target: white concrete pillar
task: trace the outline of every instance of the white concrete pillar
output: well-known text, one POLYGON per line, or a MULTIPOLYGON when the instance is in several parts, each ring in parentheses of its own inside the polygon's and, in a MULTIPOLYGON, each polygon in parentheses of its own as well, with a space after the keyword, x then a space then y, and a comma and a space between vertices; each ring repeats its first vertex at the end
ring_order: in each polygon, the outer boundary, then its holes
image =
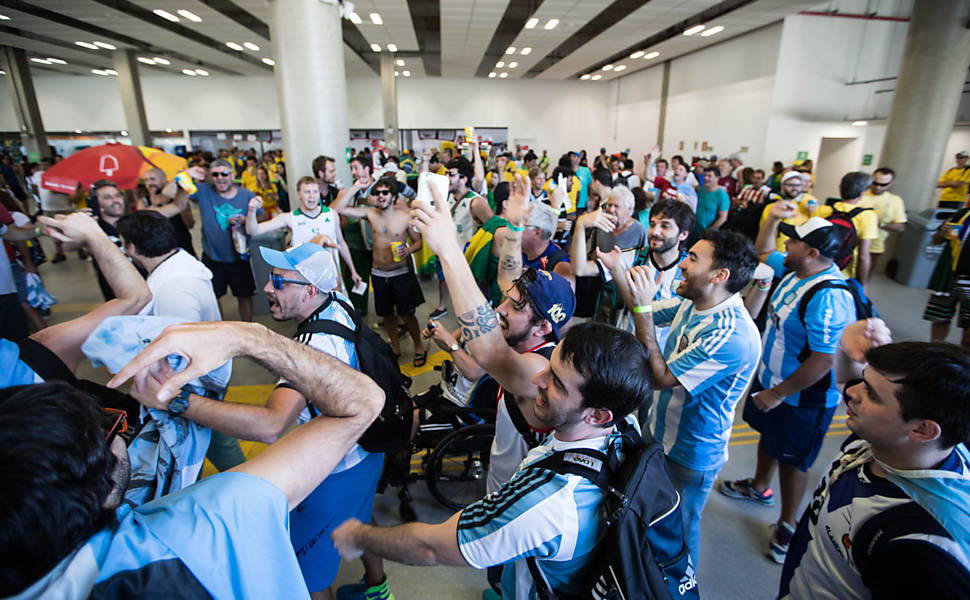
POLYGON ((3 46, 0 55, 1 63, 7 74, 6 79, 10 91, 23 145, 29 160, 37 161, 41 158, 50 158, 51 152, 42 120, 25 51, 19 48, 3 46))
POLYGON ((153 146, 153 139, 147 121, 139 75, 136 53, 132 50, 118 50, 113 52, 114 69, 118 72, 117 78, 125 116, 128 135, 133 145, 140 146, 153 146))
POLYGON ((389 155, 400 155, 398 124, 398 119, 394 54, 385 50, 381 52, 380 61, 380 67, 382 98, 382 109, 384 128, 385 149, 389 155))
MULTIPOLYGON (((289 180, 295 182, 300 176, 311 175, 311 162, 317 155, 325 154, 335 158, 337 177, 347 185, 352 181, 345 156, 349 138, 347 94, 342 29, 338 4, 316 0, 268 0, 269 22, 275 66, 275 81, 282 128, 283 142, 289 180)), ((262 90, 251 90, 246 93, 260 93, 262 90)))

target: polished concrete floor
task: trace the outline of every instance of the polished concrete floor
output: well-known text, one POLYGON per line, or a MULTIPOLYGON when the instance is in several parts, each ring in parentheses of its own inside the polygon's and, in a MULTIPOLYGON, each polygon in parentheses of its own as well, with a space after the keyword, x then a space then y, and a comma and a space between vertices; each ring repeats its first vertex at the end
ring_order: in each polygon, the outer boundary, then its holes
MULTIPOLYGON (((702 552, 698 575, 701 592, 706 599, 774 598, 781 568, 763 556, 769 540, 768 526, 777 518, 778 507, 766 507, 732 500, 713 492, 705 510, 702 529, 702 552)), ((392 592, 401 600, 432 598, 479 599, 486 584, 484 573, 467 568, 416 567, 387 563, 392 592)), ((101 300, 90 261, 83 261, 72 255, 64 263, 43 265, 40 270, 46 286, 60 300, 53 310, 52 322, 59 322, 79 315, 101 300)), ((895 340, 928 340, 929 327, 920 317, 928 294, 925 290, 909 288, 877 275, 871 283, 871 296, 894 333, 895 340)), ((721 478, 732 479, 751 476, 754 470, 757 434, 741 421, 739 410, 730 446, 730 460, 721 472, 721 478)), ((240 359, 235 365, 229 399, 244 402, 260 402, 269 391, 275 378, 255 363, 240 359)), ((437 374, 431 367, 445 357, 434 346, 428 365, 420 370, 409 366, 414 352, 410 341, 402 341, 402 364, 414 378, 413 392, 422 391, 436 381, 437 374)), ((810 490, 814 486, 825 466, 835 455, 848 430, 844 426, 844 410, 840 410, 814 468, 810 472, 810 490)), ((421 481, 412 486, 418 518, 431 522, 443 521, 451 514, 432 498, 421 481)), ((379 523, 388 525, 400 522, 395 488, 377 496, 374 515, 379 523)), ((336 585, 358 581, 362 572, 360 562, 342 564, 336 585)), ((429 301, 418 309, 419 320, 427 317, 437 297, 436 282, 423 282, 424 292, 429 301)), ((266 315, 258 315, 256 320, 287 336, 293 332, 296 323, 276 323, 266 315)), ((235 302, 230 298, 223 298, 226 319, 239 318, 235 302)), ((87 365, 82 367, 82 376, 104 381, 108 375, 87 365)), ((263 446, 246 442, 244 448, 248 456, 258 452, 263 446)), ((455 326, 452 314, 442 320, 447 327, 455 326)), ((959 330, 953 330, 950 341, 957 341, 959 330)), ((44 243, 52 257, 53 249, 48 240, 44 243)), ((371 314, 366 321, 375 326, 375 317, 371 314)))

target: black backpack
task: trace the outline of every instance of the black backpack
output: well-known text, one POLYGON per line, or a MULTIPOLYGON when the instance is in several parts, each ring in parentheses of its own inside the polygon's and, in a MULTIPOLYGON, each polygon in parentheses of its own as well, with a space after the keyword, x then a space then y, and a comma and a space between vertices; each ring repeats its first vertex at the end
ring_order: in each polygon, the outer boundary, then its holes
POLYGON ((750 203, 746 207, 731 211, 727 220, 721 229, 733 231, 740 233, 754 242, 757 238, 763 212, 769 203, 750 203))
MULTIPOLYGON (((316 319, 303 322, 295 335, 318 333, 334 335, 354 343, 360 371, 367 375, 385 391, 385 404, 380 414, 357 441, 366 452, 392 452, 405 448, 409 442, 413 413, 413 405, 408 389, 411 383, 410 378, 402 374, 398 363, 388 343, 375 332, 363 324, 359 313, 349 304, 331 294, 319 310, 323 310, 334 300, 347 312, 355 326, 353 330, 339 323, 325 319, 316 319)), ((317 410, 308 401, 308 406, 313 417, 317 416, 317 410)))
MULTIPOLYGON (((670 479, 662 446, 649 436, 644 437, 625 419, 617 424, 621 435, 611 443, 608 453, 585 449, 560 451, 527 467, 548 469, 559 473, 581 475, 597 485, 604 491, 604 509, 608 530, 587 569, 579 598, 583 600, 618 600, 635 598, 680 599, 700 599, 694 566, 688 551, 679 495, 670 479), (618 443, 627 457, 621 463, 617 450, 618 443)), ((558 598, 549 587, 534 557, 526 559, 540 600, 558 598)))
POLYGON ((858 240, 857 236, 857 232, 852 219, 853 218, 864 211, 873 209, 865 207, 856 207, 847 212, 837 210, 832 201, 831 205, 833 211, 826 219, 842 231, 842 242, 838 252, 834 258, 834 262, 840 270, 846 268, 852 260, 853 254, 858 240))

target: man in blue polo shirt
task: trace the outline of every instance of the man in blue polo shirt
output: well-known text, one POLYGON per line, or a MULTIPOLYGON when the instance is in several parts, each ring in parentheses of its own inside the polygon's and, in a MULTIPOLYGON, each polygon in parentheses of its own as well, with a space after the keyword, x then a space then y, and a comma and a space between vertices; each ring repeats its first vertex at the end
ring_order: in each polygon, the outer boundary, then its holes
POLYGON ((807 487, 807 471, 814 463, 840 399, 833 371, 834 359, 843 329, 857 318, 852 293, 838 285, 845 279, 833 261, 842 243, 842 234, 827 220, 815 216, 798 226, 779 222, 796 214, 797 204, 781 200, 770 206, 755 244, 763 259, 782 279, 770 299, 761 364, 743 413, 744 420, 760 433, 756 470, 754 478, 722 482, 718 489, 725 495, 771 505, 774 500, 770 485, 775 469, 779 469, 782 500, 781 513, 768 549, 768 557, 779 563, 783 563, 797 522, 799 505, 807 487), (776 252, 774 244, 779 231, 787 236, 787 253, 776 252))
POLYGON ((759 261, 750 242, 740 234, 707 229, 679 265, 684 278, 675 290, 679 297, 656 301, 658 283, 649 267, 641 266, 626 270, 615 262, 611 268, 621 296, 632 312, 638 337, 648 349, 655 391, 647 421, 654 438, 664 445, 669 473, 682 498, 684 520, 691 555, 696 562, 701 552, 700 523, 702 511, 720 469, 727 462, 729 441, 736 406, 751 382, 761 352, 760 335, 739 294, 750 281, 759 261), (656 326, 670 326, 663 349, 657 341, 656 326))

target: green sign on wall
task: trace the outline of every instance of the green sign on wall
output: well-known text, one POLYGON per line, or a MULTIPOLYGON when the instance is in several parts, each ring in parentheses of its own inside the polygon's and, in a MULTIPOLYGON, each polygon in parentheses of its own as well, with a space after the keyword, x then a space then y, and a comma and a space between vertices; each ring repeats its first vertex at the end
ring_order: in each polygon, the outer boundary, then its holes
POLYGON ((796 160, 801 161, 807 160, 808 158, 808 152, 806 151, 798 151, 796 160))
POLYGON ((873 159, 873 155, 871 154, 865 154, 863 155, 862 164, 864 166, 871 166, 872 164, 873 159))

